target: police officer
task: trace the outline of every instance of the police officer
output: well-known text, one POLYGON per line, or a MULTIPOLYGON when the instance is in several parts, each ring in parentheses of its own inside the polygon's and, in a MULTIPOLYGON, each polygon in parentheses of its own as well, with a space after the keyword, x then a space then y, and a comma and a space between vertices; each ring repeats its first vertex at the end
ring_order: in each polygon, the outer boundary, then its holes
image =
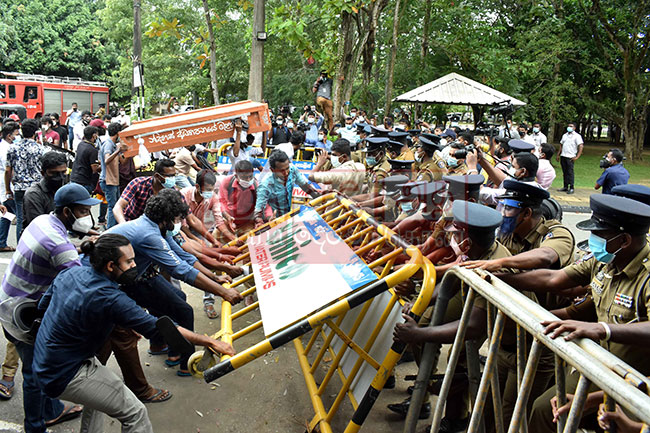
POLYGON ((354 201, 359 201, 366 200, 372 197, 376 197, 381 189, 380 181, 389 175, 391 167, 386 157, 385 147, 389 140, 384 137, 370 137, 365 140, 366 148, 362 150, 366 155, 365 159, 366 167, 366 182, 368 194, 363 194, 364 197, 356 196, 354 201))
POLYGON ((393 146, 396 150, 399 145, 399 149, 393 159, 404 160, 416 160, 413 151, 409 148, 408 141, 409 134, 406 132, 398 131, 394 131, 387 134, 390 140, 389 145, 393 146))
POLYGON ((403 175, 396 175, 382 178, 379 182, 381 188, 378 197, 359 203, 359 206, 371 215, 379 218, 386 222, 394 222, 399 213, 399 209, 395 200, 398 196, 401 189, 401 185, 408 182, 409 178, 403 175))
POLYGON ((442 181, 427 183, 416 181, 402 185, 402 190, 397 200, 396 200, 402 212, 397 219, 398 225, 392 229, 410 243, 414 245, 418 245, 424 242, 433 232, 436 223, 439 219, 442 213, 442 204, 444 200, 441 194, 445 191, 447 187, 446 183, 442 181))
POLYGON ((413 176, 413 167, 416 160, 407 160, 391 159, 387 159, 391 167, 390 174, 391 176, 396 175, 400 175, 407 176, 410 180, 413 176))
MULTIPOLYGON (((578 229, 590 231, 589 244, 593 256, 577 264, 573 264, 559 270, 538 270, 517 275, 498 275, 507 283, 516 288, 524 288, 540 293, 557 293, 579 285, 591 287, 591 297, 580 304, 553 312, 561 319, 575 319, 570 321, 548 323, 547 331, 571 332, 584 326, 574 320, 599 322, 602 330, 597 336, 603 346, 613 354, 645 375, 650 374, 650 366, 647 361, 650 357, 650 346, 632 346, 607 341, 609 333, 609 323, 622 325, 647 320, 650 303, 650 249, 646 237, 650 224, 650 206, 628 198, 608 195, 591 195, 590 200, 591 218, 577 224, 578 229)), ((529 429, 530 433, 551 432, 556 431, 550 400, 555 394, 554 386, 536 399, 530 416, 529 429)), ((567 392, 573 393, 578 381, 578 374, 568 375, 566 382, 567 392)), ((594 414, 596 408, 585 408, 584 415, 594 414)))
POLYGON ((415 158, 417 163, 415 180, 419 180, 429 182, 437 181, 441 180, 443 176, 447 174, 447 166, 439 154, 440 144, 440 137, 432 134, 421 134, 418 144, 416 146, 416 153, 415 158))
MULTIPOLYGON (((457 200, 452 204, 453 224, 448 229, 453 239, 452 243, 457 255, 476 260, 483 259, 487 260, 509 256, 510 252, 495 239, 495 229, 502 223, 502 217, 499 212, 486 206, 462 200, 457 200)), ((405 322, 396 324, 394 332, 394 340, 413 345, 421 345, 428 342, 432 342, 444 344, 453 343, 458 327, 463 301, 460 291, 460 281, 458 281, 458 292, 450 301, 443 325, 431 327, 416 323, 407 313, 403 315, 405 322)), ((446 406, 446 419, 442 424, 449 424, 451 431, 457 431, 466 427, 468 419, 464 392, 449 395, 446 406)), ((466 339, 471 340, 484 338, 487 303, 483 298, 477 297, 471 315, 466 333, 466 339)), ((406 417, 410 403, 410 397, 400 403, 388 405, 389 410, 406 417)), ((430 414, 430 404, 426 397, 425 402, 420 411, 420 419, 427 418, 430 414)))
POLYGON ((648 205, 650 205, 650 188, 644 185, 634 184, 628 184, 616 186, 612 188, 612 194, 629 198, 639 201, 648 205))
POLYGON ((534 144, 525 141, 520 139, 512 139, 508 141, 508 145, 512 151, 516 154, 517 153, 524 152, 533 153, 535 148, 534 144))

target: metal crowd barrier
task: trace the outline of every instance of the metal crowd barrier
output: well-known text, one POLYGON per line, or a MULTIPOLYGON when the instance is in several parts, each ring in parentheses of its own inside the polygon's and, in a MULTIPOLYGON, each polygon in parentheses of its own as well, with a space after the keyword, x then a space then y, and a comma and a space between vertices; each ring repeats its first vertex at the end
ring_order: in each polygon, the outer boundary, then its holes
MULTIPOLYGON (((646 393, 649 388, 647 378, 592 340, 586 339, 567 341, 562 338, 552 339, 543 333, 542 321, 559 320, 556 316, 488 272, 455 267, 446 272, 438 290, 431 326, 441 325, 449 301, 455 294, 460 279, 465 302, 456 337, 452 346, 434 414, 430 432, 434 433, 439 430, 447 397, 461 351, 466 343, 472 410, 467 432, 471 433, 484 431, 483 413, 490 390, 494 409, 494 428, 497 433, 503 433, 505 429, 502 410, 496 361, 506 318, 513 320, 517 326, 517 374, 518 394, 511 421, 507 433, 527 432, 526 408, 543 346, 555 353, 555 371, 557 390, 558 407, 566 403, 565 375, 567 366, 574 368, 581 375, 569 413, 561 416, 557 423, 557 432, 574 433, 578 428, 590 383, 604 391, 607 407, 613 410, 615 402, 646 424, 650 424, 650 397, 646 393), (488 355, 482 376, 479 371, 478 347, 475 342, 464 340, 474 300, 479 294, 488 301, 488 355), (534 339, 529 351, 526 355, 526 334, 530 334, 534 339)), ((411 433, 415 431, 419 409, 424 398, 429 377, 439 358, 441 344, 426 344, 415 386, 404 432, 411 433)))
MULTIPOLYGON (((332 432, 332 424, 345 398, 349 399, 354 412, 345 429, 346 433, 358 432, 406 346, 392 341, 392 331, 395 323, 401 320, 402 301, 392 288, 410 278, 421 269, 423 273, 422 289, 411 310, 411 314, 417 321, 428 305, 435 286, 435 269, 418 249, 408 244, 388 228, 382 225, 343 196, 332 193, 310 201, 310 205, 326 222, 362 259, 368 253, 375 254, 382 251, 385 255, 367 264, 379 278, 373 282, 247 348, 240 350, 234 357, 222 356, 218 365, 209 351, 198 352, 190 359, 190 370, 196 375, 202 372, 206 381, 210 382, 293 340, 315 414, 309 425, 309 431, 332 432), (410 260, 398 268, 394 267, 397 257, 405 253, 410 260), (335 376, 342 384, 332 403, 328 405, 333 388, 337 386, 335 376), (362 375, 370 385, 359 386, 362 375)), ((221 312, 221 329, 214 337, 235 345, 239 339, 262 328, 262 319, 237 329, 236 323, 246 323, 245 317, 259 308, 259 301, 234 311, 230 303, 223 301, 221 312)), ((241 245, 248 237, 257 235, 285 221, 296 214, 295 210, 233 241, 231 245, 241 245)), ((242 265, 250 264, 248 246, 244 243, 236 263, 242 265)), ((244 287, 253 283, 253 273, 232 282, 231 287, 244 287)), ((242 296, 252 295, 256 290, 255 286, 242 289, 242 296)))

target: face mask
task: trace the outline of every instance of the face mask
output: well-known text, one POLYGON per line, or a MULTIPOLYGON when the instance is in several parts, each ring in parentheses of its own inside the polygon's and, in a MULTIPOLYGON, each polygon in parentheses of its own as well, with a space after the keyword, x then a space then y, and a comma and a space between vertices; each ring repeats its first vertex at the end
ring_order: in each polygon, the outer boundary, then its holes
POLYGON ((462 256, 463 252, 460 246, 457 242, 456 237, 454 234, 451 238, 450 242, 450 246, 454 252, 454 254, 458 257, 462 256))
POLYGON ((333 156, 333 154, 330 158, 331 163, 334 168, 336 168, 342 165, 342 164, 340 161, 340 156, 333 156))
POLYGON ((125 111, 120 111, 120 115, 124 116, 125 115, 125 111))
POLYGON ((44 132, 48 130, 48 126, 44 125, 41 126, 42 131, 44 131, 44 132))
POLYGON ((499 231, 501 235, 508 235, 514 232, 514 231, 516 227, 517 215, 513 216, 507 216, 509 217, 504 216, 499 231))
POLYGON ((287 123, 287 127, 290 128, 290 129, 294 127, 294 124, 292 122, 288 122, 290 123, 287 123))
POLYGON ((82 123, 87 126, 89 125, 90 121, 90 119, 82 119, 82 123))
POLYGON ((318 136, 318 140, 323 141, 325 137, 323 134, 319 134, 318 136))
POLYGON ((308 122, 309 124, 313 124, 315 121, 315 119, 310 117, 309 119, 308 117, 308 122))
POLYGON ((516 173, 517 169, 513 166, 510 166, 508 170, 508 173, 511 177, 516 178, 516 173))
POLYGON ((84 234, 88 233, 93 226, 92 216, 90 215, 80 218, 76 218, 71 210, 72 215, 75 220, 72 226, 72 230, 84 234))
POLYGON ((405 203, 400 203, 400 208, 401 206, 402 211, 408 213, 413 211, 413 203, 411 202, 403 202, 405 203))
POLYGON ((454 168, 458 166, 458 160, 455 158, 450 156, 446 158, 446 162, 448 166, 449 167, 454 168))
POLYGON ((209 200, 211 199, 213 195, 213 191, 205 191, 201 192, 201 195, 204 199, 209 200))
POLYGON ((53 192, 59 189, 64 183, 64 176, 61 172, 60 174, 53 176, 46 176, 45 179, 48 190, 52 191, 53 192))
POLYGON ((520 137, 524 137, 526 134, 526 132, 524 131, 520 131, 518 132, 520 136, 520 137))
POLYGON ((283 121, 281 120, 277 120, 276 123, 279 127, 280 126, 283 124, 283 121))
MULTIPOLYGON (((591 251, 596 259, 601 262, 607 264, 611 263, 614 259, 616 255, 621 249, 620 247, 615 253, 609 253, 607 250, 607 246, 608 240, 605 239, 596 235, 592 232, 590 235, 588 243, 591 251)), ((619 235, 609 240, 612 240, 619 236, 619 235)))
POLYGON ((181 229, 181 224, 180 222, 178 223, 174 223, 174 226, 172 230, 167 230, 167 236, 173 237, 179 234, 181 229))
POLYGON ((163 187, 166 188, 172 188, 174 187, 176 183, 176 179, 175 176, 171 176, 173 177, 164 177, 164 181, 162 183, 163 187))
POLYGON ((357 118, 358 122, 362 123, 365 120, 363 116, 358 116, 357 118))
POLYGON ((115 280, 115 281, 121 285, 129 285, 135 283, 136 279, 137 279, 138 273, 137 267, 134 267, 122 272, 115 280))
POLYGON ((373 156, 369 156, 367 157, 366 158, 366 162, 369 166, 373 166, 377 164, 377 161, 375 157, 373 156))
POLYGON ((446 138, 441 138, 440 142, 441 146, 441 147, 445 147, 447 145, 447 141, 446 138))
POLYGON ((353 129, 353 125, 351 124, 346 124, 346 129, 350 130, 353 129))
POLYGON ((178 110, 179 109, 179 105, 174 105, 174 109, 178 110))
POLYGON ((416 152, 415 157, 416 162, 421 162, 423 158, 422 154, 418 153, 417 154, 416 152))
POLYGON ((248 188, 252 185, 252 181, 248 181, 237 178, 239 185, 243 188, 248 188))
POLYGON ((540 131, 540 129, 536 127, 533 127, 533 132, 535 133, 539 133, 540 131))
POLYGON ((570 133, 574 131, 573 127, 567 127, 567 129, 566 129, 568 133, 570 133))

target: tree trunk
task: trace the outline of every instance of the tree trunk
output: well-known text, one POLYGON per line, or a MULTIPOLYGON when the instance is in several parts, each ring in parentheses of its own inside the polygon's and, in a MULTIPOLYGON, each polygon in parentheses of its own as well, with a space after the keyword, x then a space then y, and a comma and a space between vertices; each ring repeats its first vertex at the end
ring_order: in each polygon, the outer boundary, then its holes
POLYGON ((420 57, 423 59, 428 55, 429 47, 429 36, 430 28, 431 14, 432 0, 425 0, 425 8, 423 28, 420 57))
POLYGON ((345 84, 349 81, 353 81, 355 78, 346 76, 349 69, 349 65, 353 59, 353 39, 354 35, 353 22, 353 16, 349 13, 343 10, 341 24, 341 37, 338 44, 337 55, 339 61, 334 82, 335 86, 333 100, 333 114, 335 123, 341 121, 341 115, 344 98, 345 84))
POLYGON ((384 115, 387 115, 390 111, 392 100, 392 95, 394 76, 394 69, 398 45, 398 39, 400 16, 400 0, 396 0, 393 21, 392 40, 390 56, 387 66, 387 71, 385 91, 385 96, 384 115))
POLYGON ((248 98, 255 101, 262 102, 263 98, 264 57, 264 42, 257 39, 258 32, 265 32, 265 0, 255 0, 254 5, 253 14, 254 18, 251 51, 251 58, 249 75, 248 98))
POLYGON ((624 119, 622 125, 622 130, 625 142, 625 155, 629 161, 639 161, 643 159, 643 147, 647 123, 647 102, 642 107, 635 107, 636 95, 626 91, 625 98, 624 119))
POLYGON ((220 105, 219 93, 218 88, 216 69, 216 46, 212 23, 211 22, 211 14, 207 0, 202 0, 203 9, 208 32, 210 56, 210 75, 213 99, 214 99, 214 105, 220 105))

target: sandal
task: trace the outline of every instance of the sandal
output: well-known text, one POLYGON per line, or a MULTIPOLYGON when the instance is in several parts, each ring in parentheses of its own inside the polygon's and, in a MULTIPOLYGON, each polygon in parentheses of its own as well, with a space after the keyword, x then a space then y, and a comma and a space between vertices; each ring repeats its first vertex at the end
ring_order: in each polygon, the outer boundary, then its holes
POLYGON ((45 427, 50 427, 63 422, 76 418, 82 414, 83 407, 79 405, 66 405, 63 410, 61 414, 56 418, 45 422, 45 427))
POLYGON ((14 252, 15 250, 15 248, 10 246, 6 246, 2 248, 0 248, 0 252, 14 252))
POLYGON ((209 319, 216 319, 218 316, 218 314, 214 307, 214 304, 204 304, 204 311, 209 319))
POLYGON ((190 371, 185 370, 179 370, 176 372, 177 376, 182 377, 189 377, 193 375, 189 372, 190 371))
POLYGON ((179 358, 174 360, 170 359, 169 358, 165 360, 165 364, 170 367, 173 367, 180 364, 180 356, 179 358))
POLYGON ((149 397, 144 399, 139 399, 144 403, 154 403, 163 402, 169 400, 172 396, 172 395, 168 390, 160 389, 155 389, 154 387, 154 391, 156 391, 153 395, 149 397))
POLYGON ((0 380, 0 399, 8 400, 13 396, 14 382, 15 381, 0 380))
POLYGON ((148 350, 148 354, 151 355, 155 356, 156 355, 166 355, 168 352, 168 347, 166 346, 164 346, 164 348, 158 351, 152 351, 152 349, 150 347, 148 350))

